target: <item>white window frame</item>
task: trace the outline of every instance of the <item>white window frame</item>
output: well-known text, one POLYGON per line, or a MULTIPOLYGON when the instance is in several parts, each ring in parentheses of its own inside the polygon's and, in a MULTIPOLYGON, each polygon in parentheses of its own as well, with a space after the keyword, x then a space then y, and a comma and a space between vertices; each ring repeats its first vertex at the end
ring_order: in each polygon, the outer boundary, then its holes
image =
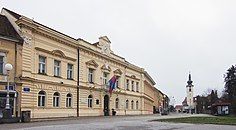
POLYGON ((136 82, 136 92, 139 92, 139 82, 136 82))
POLYGON ((118 109, 119 109, 119 98, 116 98, 115 103, 115 108, 118 109))
POLYGON ((129 79, 126 79, 126 90, 129 90, 129 81, 130 83, 129 79))
POLYGON ((134 101, 132 99, 131 104, 131 109, 134 109, 134 101))
POLYGON ((134 91, 134 81, 131 81, 131 90, 134 91))
POLYGON ((2 73, 1 72, 0 75, 3 74, 2 75, 6 74, 5 65, 7 61, 6 62, 7 57, 6 59, 6 53, 2 52, 0 52, 0 56, 4 57, 3 58, 3 64, 2 69, 2 73))
POLYGON ((94 72, 95 70, 91 68, 89 68, 88 71, 88 82, 90 83, 94 83, 94 72))
POLYGON ((87 103, 88 107, 88 108, 92 108, 93 106, 93 97, 94 96, 90 95, 88 97, 88 105, 87 103), (90 96, 91 96, 91 97, 90 98, 90 96))
POLYGON ((61 93, 57 92, 55 92, 53 95, 53 107, 59 107, 60 106, 60 94, 61 93), (59 94, 59 95, 54 95, 57 93, 59 94))
POLYGON ((67 107, 71 108, 72 106, 72 94, 70 93, 69 92, 66 96, 66 107, 69 108, 67 107), (69 95, 71 96, 68 96, 69 95))
POLYGON ((46 92, 45 91, 40 91, 38 92, 38 107, 45 107, 46 106, 46 92), (44 94, 39 94, 40 92, 44 92, 44 94), (43 98, 43 97, 45 97, 43 98), (45 102, 43 103, 43 102, 45 102), (43 99, 44 99, 44 100, 43 99), (44 104, 44 105, 43 104, 44 104))
POLYGON ((46 74, 46 63, 47 58, 45 56, 39 55, 39 73, 42 74, 46 74), (40 61, 40 58, 44 58, 45 61, 43 62, 40 61), (43 68, 44 66, 44 70, 45 72, 43 72, 43 68))
POLYGON ((103 85, 106 85, 106 88, 109 88, 108 84, 109 78, 109 73, 105 72, 103 72, 103 85), (105 77, 105 75, 106 75, 106 76, 105 77))
POLYGON ((139 109, 139 103, 140 102, 136 101, 136 109, 139 109))
POLYGON ((60 77, 61 73, 60 70, 61 72, 61 61, 57 60, 54 60, 54 76, 59 77, 60 77), (56 65, 56 63, 57 61, 59 65, 56 65))
POLYGON ((74 67, 73 64, 68 63, 67 66, 67 79, 73 79, 73 71, 74 67), (72 66, 71 67, 71 68, 68 67, 72 66))
POLYGON ((129 109, 129 100, 126 100, 126 103, 125 108, 128 109, 129 109))

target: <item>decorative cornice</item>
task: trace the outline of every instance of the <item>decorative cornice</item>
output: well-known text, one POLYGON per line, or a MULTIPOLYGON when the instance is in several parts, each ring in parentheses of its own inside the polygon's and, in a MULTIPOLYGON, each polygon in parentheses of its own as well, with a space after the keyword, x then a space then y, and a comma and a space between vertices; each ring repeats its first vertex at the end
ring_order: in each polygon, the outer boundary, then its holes
POLYGON ((39 83, 49 84, 61 86, 69 87, 73 88, 77 88, 77 85, 65 84, 58 83, 50 81, 40 80, 28 77, 20 77, 20 80, 23 81, 27 81, 39 83))
POLYGON ((49 54, 63 58, 68 60, 75 61, 77 60, 75 59, 67 56, 60 50, 56 50, 50 51, 42 48, 36 47, 35 48, 36 50, 44 52, 49 54))

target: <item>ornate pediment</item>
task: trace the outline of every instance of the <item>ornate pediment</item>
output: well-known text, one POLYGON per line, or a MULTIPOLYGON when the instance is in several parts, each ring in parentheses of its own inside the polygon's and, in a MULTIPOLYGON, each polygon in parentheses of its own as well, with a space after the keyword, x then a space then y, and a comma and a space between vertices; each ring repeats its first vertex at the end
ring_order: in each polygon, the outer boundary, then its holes
POLYGON ((66 57, 64 53, 60 50, 54 50, 50 53, 53 55, 54 55, 65 58, 66 57))
POLYGON ((136 76, 135 75, 131 75, 131 78, 136 79, 136 76))
POLYGON ((94 66, 92 67, 97 68, 99 66, 94 60, 90 60, 86 62, 86 65, 89 66, 94 66))
POLYGON ((111 70, 110 66, 106 64, 104 64, 101 68, 102 70, 106 70, 110 72, 111 70))
POLYGON ((116 69, 114 72, 115 75, 122 75, 122 71, 120 69, 116 69))

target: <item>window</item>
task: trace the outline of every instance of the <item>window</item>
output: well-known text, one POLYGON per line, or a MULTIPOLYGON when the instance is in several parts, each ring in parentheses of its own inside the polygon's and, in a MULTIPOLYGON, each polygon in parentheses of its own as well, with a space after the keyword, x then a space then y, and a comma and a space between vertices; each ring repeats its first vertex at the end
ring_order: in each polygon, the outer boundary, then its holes
POLYGON ((131 104, 131 109, 134 109, 134 101, 132 99, 131 104))
POLYGON ((115 108, 118 109, 119 107, 119 99, 117 97, 115 103, 115 108))
POLYGON ((129 107, 129 102, 130 101, 126 100, 126 109, 130 108, 129 107))
POLYGON ((129 90, 129 80, 127 78, 126 83, 126 90, 129 90))
MULTIPOLYGON (((105 86, 108 82, 108 76, 109 74, 105 72, 103 74, 103 83, 105 86)), ((108 88, 108 84, 106 87, 108 88)))
POLYGON ((131 82, 132 91, 134 91, 134 81, 131 82))
POLYGON ((139 82, 136 82, 136 92, 139 92, 139 82))
POLYGON ((0 74, 3 74, 4 66, 4 56, 1 56, 0 54, 0 74))
POLYGON ((57 92, 55 92, 53 96, 53 107, 59 107, 59 102, 60 94, 57 92))
POLYGON ((73 79, 73 65, 68 63, 67 70, 67 79, 73 79))
POLYGON ((91 108, 92 108, 92 102, 93 100, 92 95, 89 95, 88 98, 88 107, 91 108))
POLYGON ((189 88, 189 92, 191 92, 191 88, 189 88))
POLYGON ((96 105, 99 105, 99 100, 97 98, 96 103, 96 105))
POLYGON ((88 77, 88 82, 90 83, 94 83, 94 78, 93 80, 94 76, 94 69, 89 68, 88 77))
POLYGON ((139 103, 140 102, 136 101, 136 109, 139 109, 139 103))
POLYGON ((120 77, 118 76, 116 76, 117 79, 116 84, 116 88, 119 88, 119 81, 120 77))
POLYGON ((44 107, 45 106, 45 102, 46 92, 42 91, 41 90, 38 94, 38 106, 40 107, 44 107))
POLYGON ((39 69, 38 73, 42 74, 46 74, 46 57, 40 56, 39 57, 39 69))
POLYGON ((54 60, 54 76, 59 77, 60 75, 60 66, 61 62, 57 60, 54 60))
POLYGON ((72 96, 69 92, 66 97, 66 107, 72 107, 72 96))

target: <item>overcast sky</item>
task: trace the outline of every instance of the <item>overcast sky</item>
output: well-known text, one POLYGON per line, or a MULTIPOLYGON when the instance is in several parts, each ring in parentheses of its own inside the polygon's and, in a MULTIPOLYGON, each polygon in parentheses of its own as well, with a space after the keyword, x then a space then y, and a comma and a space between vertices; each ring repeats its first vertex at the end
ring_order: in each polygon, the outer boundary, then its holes
POLYGON ((34 20, 59 31, 76 38, 82 38, 92 43, 97 42, 99 37, 104 35, 108 36, 111 41, 112 50, 117 54, 124 57, 130 62, 141 67, 145 68, 157 83, 156 87, 171 97, 175 97, 176 104, 180 104, 186 95, 186 83, 189 71, 191 71, 193 82, 195 86, 194 95, 201 94, 209 88, 222 90, 224 85, 223 79, 223 75, 230 66, 236 63, 236 0, 140 0, 39 0, 35 1, 29 0, 0 0, 0 7, 4 7, 30 18, 34 18, 34 20))

